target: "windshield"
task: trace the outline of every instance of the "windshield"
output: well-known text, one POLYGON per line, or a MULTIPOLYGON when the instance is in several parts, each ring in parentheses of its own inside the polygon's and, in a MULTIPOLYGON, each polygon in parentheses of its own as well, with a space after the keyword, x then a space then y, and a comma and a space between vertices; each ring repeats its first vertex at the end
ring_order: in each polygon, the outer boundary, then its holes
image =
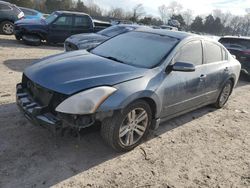
POLYGON ((167 36, 163 36, 156 34, 140 32, 128 32, 130 33, 123 34, 113 38, 103 43, 92 50, 91 53, 127 64, 132 65, 138 67, 146 68, 150 68, 154 67, 160 63, 164 57, 170 53, 170 52, 175 46, 179 41, 178 39, 169 37, 167 36))
POLYGON ((45 20, 46 23, 49 24, 53 22, 58 16, 56 13, 52 13, 52 14, 48 16, 45 20))
POLYGON ((113 37, 122 33, 134 30, 134 28, 129 26, 112 26, 110 27, 109 27, 103 30, 98 32, 99 34, 110 37, 113 37))

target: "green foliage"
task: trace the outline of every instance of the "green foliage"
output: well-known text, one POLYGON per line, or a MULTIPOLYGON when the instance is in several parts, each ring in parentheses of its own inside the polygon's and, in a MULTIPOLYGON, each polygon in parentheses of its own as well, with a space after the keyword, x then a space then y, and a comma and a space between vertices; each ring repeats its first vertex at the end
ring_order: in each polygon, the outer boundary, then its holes
POLYGON ((72 0, 47 0, 45 1, 45 5, 47 8, 47 12, 51 13, 52 12, 58 10, 71 10, 73 4, 72 0))
POLYGON ((181 14, 175 14, 171 16, 171 20, 177 20, 180 24, 180 28, 184 28, 186 24, 184 20, 184 19, 181 14))
POLYGON ((203 20, 200 16, 196 16, 194 20, 191 25, 191 29, 192 31, 201 32, 203 31, 203 26, 204 28, 203 24, 203 20))
POLYGON ((222 34, 224 27, 222 23, 221 22, 220 18, 217 17, 215 20, 212 15, 208 15, 205 19, 205 21, 203 25, 203 21, 201 17, 197 16, 191 25, 191 30, 194 31, 199 32, 203 32, 211 34, 218 35, 222 34))

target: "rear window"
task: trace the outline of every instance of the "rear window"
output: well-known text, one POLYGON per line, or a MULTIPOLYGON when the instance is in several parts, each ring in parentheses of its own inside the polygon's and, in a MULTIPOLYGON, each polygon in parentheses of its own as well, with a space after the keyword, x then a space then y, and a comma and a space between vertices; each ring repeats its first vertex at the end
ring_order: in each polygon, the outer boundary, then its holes
POLYGON ((26 15, 36 15, 37 13, 33 11, 25 9, 21 9, 24 13, 26 15))
POLYGON ((76 16, 75 19, 75 27, 77 27, 82 28, 80 27, 85 28, 89 28, 90 26, 90 22, 89 17, 85 16, 76 16))
POLYGON ((205 48, 205 53, 206 61, 204 62, 209 63, 210 63, 222 61, 223 57, 222 59, 222 50, 220 46, 216 44, 211 42, 206 41, 204 42, 205 48))
POLYGON ((238 47, 248 49, 250 49, 250 40, 245 39, 229 38, 222 38, 218 41, 221 43, 226 47, 234 47, 234 48, 238 47))

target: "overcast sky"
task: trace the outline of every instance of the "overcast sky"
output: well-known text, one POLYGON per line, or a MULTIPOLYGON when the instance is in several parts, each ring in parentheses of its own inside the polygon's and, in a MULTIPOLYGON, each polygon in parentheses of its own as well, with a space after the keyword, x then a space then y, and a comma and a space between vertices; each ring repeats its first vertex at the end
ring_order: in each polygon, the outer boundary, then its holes
MULTIPOLYGON (((250 0, 175 0, 178 2, 183 5, 184 10, 185 9, 189 9, 193 10, 195 15, 199 15, 208 14, 212 12, 212 10, 216 9, 220 9, 224 12, 230 11, 233 14, 241 15, 246 14, 246 8, 250 8, 250 0)), ((108 9, 111 7, 120 7, 129 10, 137 4, 142 3, 147 13, 155 16, 159 16, 158 13, 158 7, 163 4, 167 5, 173 0, 92 0, 103 8, 108 9)))

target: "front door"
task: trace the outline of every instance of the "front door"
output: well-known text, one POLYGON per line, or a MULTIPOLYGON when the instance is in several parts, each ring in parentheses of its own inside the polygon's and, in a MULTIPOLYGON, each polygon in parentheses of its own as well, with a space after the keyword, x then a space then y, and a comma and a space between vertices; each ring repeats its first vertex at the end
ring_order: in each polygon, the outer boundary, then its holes
POLYGON ((69 15, 62 15, 58 17, 53 23, 49 25, 49 30, 48 41, 52 43, 62 43, 66 40, 65 39, 71 36, 71 33, 73 21, 73 17, 69 15))
POLYGON ((203 53, 202 44, 200 40, 195 40, 184 44, 174 58, 172 65, 176 62, 180 62, 191 63, 195 65, 195 72, 187 72, 171 71, 170 73, 166 73, 165 77, 165 81, 163 82, 164 94, 163 101, 162 118, 173 115, 192 108, 203 103, 205 99, 205 84, 206 75, 202 72, 204 71, 203 64, 203 53))

